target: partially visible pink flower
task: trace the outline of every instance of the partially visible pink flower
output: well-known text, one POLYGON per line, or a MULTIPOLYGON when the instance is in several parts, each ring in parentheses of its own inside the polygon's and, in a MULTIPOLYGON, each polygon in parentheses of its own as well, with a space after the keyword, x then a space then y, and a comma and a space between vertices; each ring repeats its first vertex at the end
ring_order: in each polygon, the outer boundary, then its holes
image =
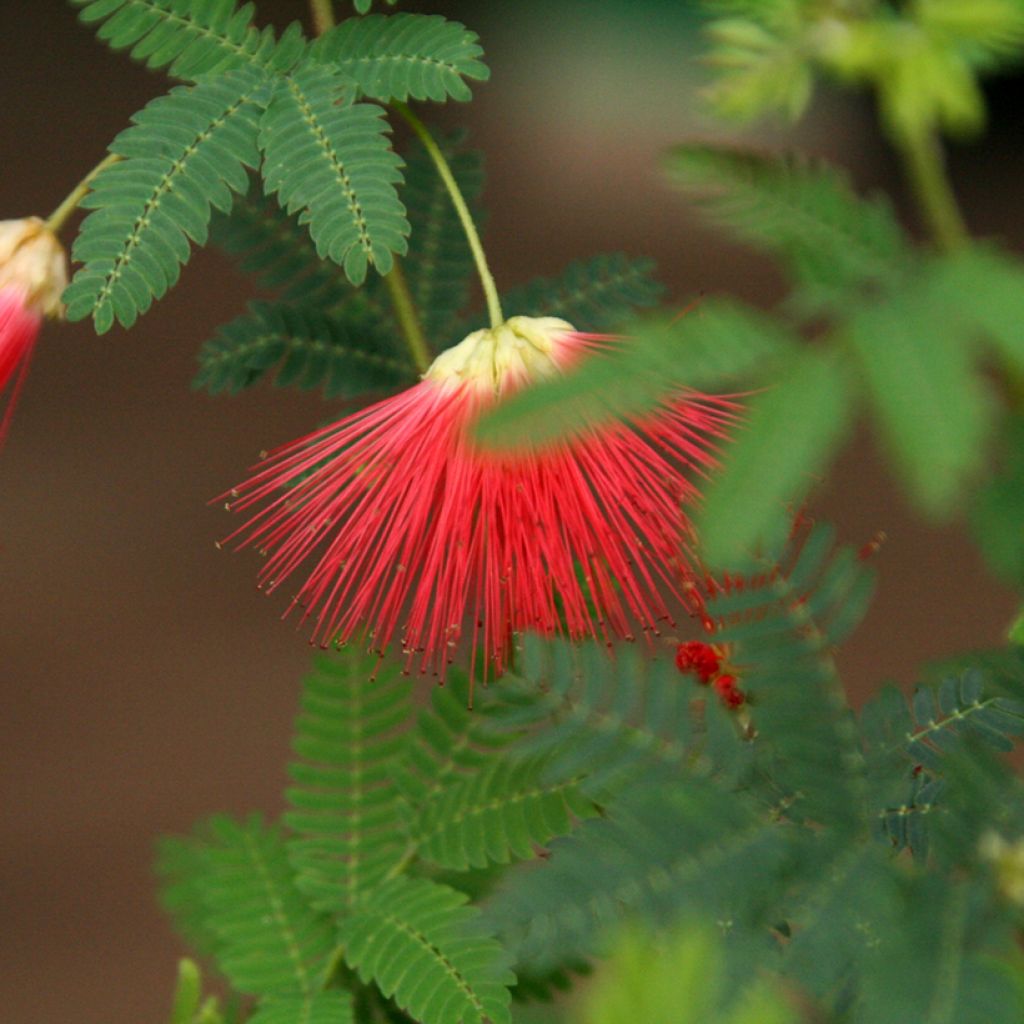
POLYGON ((515 632, 529 630, 573 636, 632 639, 636 629, 657 631, 661 622, 672 620, 670 604, 690 611, 692 528, 685 509, 697 498, 689 473, 713 466, 715 442, 725 435, 737 412, 733 401, 690 393, 678 394, 639 423, 594 427, 576 439, 513 454, 484 452, 473 444, 469 427, 500 396, 563 369, 587 354, 618 343, 614 339, 578 333, 565 320, 514 316, 499 328, 477 331, 438 357, 419 384, 270 453, 251 478, 230 493, 229 508, 239 512, 262 506, 230 539, 257 546, 268 557, 260 575, 261 586, 274 591, 307 561, 313 568, 292 599, 314 623, 313 639, 324 645, 366 634, 374 651, 400 642, 411 667, 442 675, 465 631, 474 663, 480 649, 498 674, 507 666, 515 632))
POLYGON ((0 419, 0 443, 4 439, 13 413, 17 398, 26 376, 32 351, 44 316, 57 317, 64 313, 60 298, 67 284, 67 269, 64 251, 54 235, 38 217, 0 221, 0 395, 11 385, 6 411, 0 419))

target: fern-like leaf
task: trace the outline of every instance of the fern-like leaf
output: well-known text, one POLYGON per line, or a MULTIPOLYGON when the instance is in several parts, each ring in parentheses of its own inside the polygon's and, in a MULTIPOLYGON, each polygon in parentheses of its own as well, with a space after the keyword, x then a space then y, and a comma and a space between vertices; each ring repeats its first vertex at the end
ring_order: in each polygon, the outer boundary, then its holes
POLYGON ((676 667, 667 659, 644 659, 628 648, 618 653, 614 662, 601 644, 574 645, 566 641, 545 642, 536 637, 526 637, 517 677, 504 679, 499 690, 501 699, 488 718, 494 730, 528 731, 514 746, 510 756, 548 761, 547 778, 565 780, 579 777, 583 792, 597 799, 618 790, 647 772, 677 771, 696 766, 700 743, 690 690, 683 682, 676 667))
POLYGON ((752 704, 761 740, 775 755, 770 767, 776 784, 790 791, 791 815, 831 823, 838 829, 856 828, 867 819, 866 771, 859 732, 844 699, 834 660, 834 648, 862 618, 873 588, 874 573, 849 547, 833 550, 834 531, 818 526, 793 541, 778 559, 769 559, 763 575, 750 586, 719 591, 707 603, 706 612, 717 624, 716 641, 730 646, 752 704))
POLYGON ((393 255, 407 252, 408 221, 394 185, 402 180, 400 160, 389 146, 384 110, 372 104, 353 102, 355 91, 352 80, 321 66, 309 65, 280 80, 262 121, 259 143, 265 155, 263 174, 267 190, 278 194, 281 204, 291 213, 301 211, 321 258, 330 258, 342 266, 352 283, 361 285, 371 264, 384 274, 392 268, 393 255))
POLYGON ((193 882, 202 904, 205 928, 215 939, 214 953, 220 967, 238 991, 259 996, 297 997, 318 991, 335 942, 331 919, 314 911, 295 887, 283 837, 277 829, 266 827, 256 815, 241 824, 225 817, 214 818, 200 828, 194 841, 202 855, 192 865, 202 873, 179 880, 193 882))
POLYGON ((489 765, 472 776, 457 780, 420 809, 413 831, 419 854, 439 866, 459 870, 484 867, 489 863, 508 863, 512 858, 527 859, 532 857, 536 846, 545 846, 552 837, 569 833, 573 816, 588 817, 594 813, 593 805, 581 797, 576 779, 552 780, 545 778, 545 762, 500 760, 489 765))
POLYGON ((567 320, 580 331, 607 331, 616 329, 636 311, 655 305, 664 289, 653 277, 655 263, 646 257, 632 259, 621 253, 612 253, 570 263, 561 274, 553 278, 537 278, 522 287, 512 290, 502 297, 503 306, 510 315, 556 316, 567 320))
POLYGON ((244 192, 248 185, 247 168, 258 164, 256 145, 258 98, 265 85, 263 74, 244 68, 188 87, 180 87, 147 105, 134 119, 135 124, 113 140, 110 151, 124 158, 100 173, 81 205, 92 210, 74 243, 72 257, 84 264, 65 293, 69 319, 76 320, 92 315, 98 333, 108 330, 115 318, 127 328, 175 283, 191 252, 189 239, 201 245, 206 242, 212 206, 226 212, 232 205, 232 192, 244 192))
POLYGON ((200 369, 191 386, 214 393, 241 391, 277 368, 277 386, 296 385, 301 388, 322 387, 326 397, 348 396, 371 390, 411 384, 416 380, 416 369, 402 352, 393 351, 396 339, 384 334, 372 319, 350 315, 326 316, 307 312, 303 307, 253 302, 248 312, 223 326, 215 336, 204 345, 199 354, 200 369))
POLYGON ((409 99, 443 101, 449 98, 466 101, 472 96, 466 78, 485 82, 490 70, 479 60, 483 52, 476 34, 461 24, 436 15, 402 13, 394 15, 372 15, 357 19, 346 19, 316 42, 311 49, 314 58, 336 67, 355 80, 364 95, 386 102, 409 99))
POLYGON ((855 196, 837 170, 788 158, 774 158, 726 148, 703 145, 685 145, 670 152, 666 167, 676 184, 702 192, 701 204, 714 220, 731 230, 741 239, 785 259, 794 275, 805 287, 805 299, 842 302, 851 287, 886 281, 907 251, 903 235, 889 208, 880 199, 863 200, 855 196))
POLYGON ((306 679, 294 745, 297 760, 289 765, 289 775, 296 785, 286 792, 289 808, 283 821, 295 834, 287 844, 297 883, 314 906, 336 913, 354 908, 400 861, 406 846, 398 794, 392 779, 392 764, 403 752, 404 740, 392 733, 410 715, 408 684, 398 671, 370 656, 347 651, 340 656, 319 658, 314 672, 306 679))
POLYGON ((246 3, 240 9, 234 0, 70 0, 81 9, 79 17, 85 23, 99 24, 98 36, 116 50, 131 48, 131 56, 153 68, 167 68, 172 75, 188 80, 250 65, 285 72, 301 58, 306 46, 298 24, 294 22, 277 42, 271 29, 258 30, 252 23, 254 4, 246 3))
POLYGON ((383 993, 424 1024, 509 1024, 510 985, 516 980, 506 965, 506 957, 498 943, 474 926, 478 911, 465 905, 465 895, 428 880, 398 877, 379 887, 365 905, 341 922, 340 935, 347 963, 357 970, 362 980, 374 982, 383 993))
POLYGON ((472 777, 502 756, 509 743, 509 737, 499 735, 489 728, 479 709, 470 709, 468 678, 463 672, 453 668, 444 687, 435 687, 430 694, 430 706, 420 712, 403 759, 394 766, 395 783, 410 806, 424 808, 431 804, 450 783, 464 777, 472 777))

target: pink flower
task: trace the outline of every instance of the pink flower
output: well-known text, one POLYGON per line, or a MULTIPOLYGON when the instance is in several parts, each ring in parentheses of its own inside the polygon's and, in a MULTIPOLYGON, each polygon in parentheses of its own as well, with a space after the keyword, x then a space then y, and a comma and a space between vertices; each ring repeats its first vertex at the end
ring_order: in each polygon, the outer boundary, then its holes
POLYGON ((65 253, 54 235, 38 217, 16 220, 0 221, 0 395, 11 384, 8 405, 0 421, 0 443, 5 438, 18 395, 26 377, 30 358, 44 316, 58 317, 64 312, 59 298, 67 284, 65 253))
POLYGON ((267 556, 259 585, 273 591, 307 562, 313 567, 291 602, 314 620, 313 641, 344 643, 364 632, 375 651, 399 641, 412 667, 442 675, 465 631, 473 665, 480 650, 498 674, 507 666, 515 633, 527 630, 590 637, 633 639, 635 628, 657 632, 659 622, 671 620, 670 603, 689 609, 691 525, 684 509, 697 497, 688 473, 714 464, 714 439, 722 437, 737 413, 733 402, 694 394, 678 395, 640 423, 595 427, 577 440, 513 454, 486 453, 474 445, 468 427, 502 394, 562 370, 584 355, 616 343, 612 338, 581 334, 561 319, 514 317, 498 328, 476 332, 437 358, 419 384, 270 453, 251 478, 230 493, 230 510, 261 509, 228 539, 244 536, 237 546, 256 545, 267 556))

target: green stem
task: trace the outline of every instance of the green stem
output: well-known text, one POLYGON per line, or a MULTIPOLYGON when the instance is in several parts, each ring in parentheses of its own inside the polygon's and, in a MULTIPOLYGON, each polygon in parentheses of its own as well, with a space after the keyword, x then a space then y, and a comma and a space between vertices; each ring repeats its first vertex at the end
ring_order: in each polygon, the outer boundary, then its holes
POLYGON ((919 131, 897 140, 916 200, 937 248, 944 252, 951 252, 965 245, 969 237, 949 181, 946 175, 943 156, 939 141, 933 133, 919 131))
POLYGON ((121 159, 118 155, 110 153, 99 163, 82 179, 46 220, 45 225, 54 235, 58 234, 68 219, 91 188, 92 183, 98 174, 121 159))
POLYGON ((335 20, 333 8, 333 0, 310 0, 310 10, 313 22, 314 34, 320 36, 335 26, 335 20))
POLYGON ((465 200, 448 163, 436 142, 423 124, 404 103, 396 102, 392 106, 410 126, 423 145, 434 164, 448 192, 470 247, 485 296, 492 329, 500 326, 504 320, 494 279, 489 269, 479 235, 465 200))
POLYGON ((415 366, 422 375, 429 367, 432 359, 400 261, 396 259, 390 272, 383 277, 398 321, 415 366))

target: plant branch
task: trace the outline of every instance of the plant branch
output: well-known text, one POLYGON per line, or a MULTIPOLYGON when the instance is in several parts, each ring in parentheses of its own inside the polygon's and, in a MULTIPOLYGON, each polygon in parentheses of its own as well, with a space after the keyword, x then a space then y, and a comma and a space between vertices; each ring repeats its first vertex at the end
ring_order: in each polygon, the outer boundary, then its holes
POLYGON ((408 124, 419 139, 433 162, 448 192, 467 239, 484 292, 492 329, 500 326, 504 321, 496 286, 488 265, 479 235, 464 197, 440 148, 425 126, 404 103, 396 102, 392 106, 408 124))
POLYGON ((333 0, 310 0, 310 10, 313 22, 314 35, 320 36, 335 26, 335 20, 333 8, 333 0))
POLYGON ((907 134, 897 140, 911 186, 924 220, 937 248, 944 252, 954 251, 967 243, 969 236, 945 170, 943 155, 938 138, 933 133, 921 131, 907 134))
POLYGON ((103 170, 122 159, 119 155, 110 153, 91 170, 75 187, 49 216, 45 223, 46 228, 54 234, 58 234, 70 216, 77 208, 81 201, 90 190, 93 181, 103 170))
POLYGON ((392 270, 383 277, 394 311, 414 364, 420 373, 424 373, 430 366, 432 359, 400 261, 395 259, 392 270))

